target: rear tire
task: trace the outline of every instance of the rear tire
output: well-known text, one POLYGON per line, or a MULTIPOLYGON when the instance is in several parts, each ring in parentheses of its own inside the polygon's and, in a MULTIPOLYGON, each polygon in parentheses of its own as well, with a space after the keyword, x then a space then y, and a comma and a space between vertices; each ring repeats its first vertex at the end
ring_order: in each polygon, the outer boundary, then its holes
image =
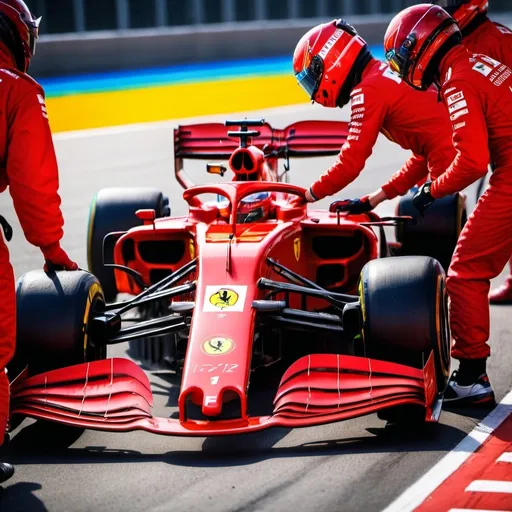
POLYGON ((419 255, 428 256, 438 260, 446 271, 448 270, 460 233, 467 219, 465 196, 459 193, 447 196, 441 199, 436 200, 431 207, 427 209, 423 218, 414 207, 412 200, 418 189, 416 186, 400 199, 397 209, 397 215, 413 216, 415 223, 400 223, 396 229, 396 239, 401 245, 400 255, 419 255))
POLYGON ((114 244, 108 244, 103 255, 103 244, 105 236, 114 232, 123 232, 144 223, 134 215, 138 209, 154 209, 158 218, 170 216, 169 200, 158 190, 151 188, 107 188, 99 191, 91 203, 88 225, 87 254, 89 270, 97 277, 102 286, 107 302, 113 302, 116 298, 118 292, 113 269, 104 266, 104 257, 106 262, 113 262, 113 256, 114 244))

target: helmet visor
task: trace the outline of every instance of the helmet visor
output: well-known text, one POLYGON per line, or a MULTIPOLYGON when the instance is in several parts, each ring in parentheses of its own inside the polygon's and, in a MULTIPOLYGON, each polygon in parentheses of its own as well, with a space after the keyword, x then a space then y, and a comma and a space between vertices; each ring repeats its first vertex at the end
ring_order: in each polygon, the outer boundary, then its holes
POLYGON ((403 58, 393 49, 388 51, 385 56, 390 68, 401 76, 402 76, 403 72, 403 68, 404 62, 403 58))
POLYGON ((28 17, 25 13, 21 13, 20 18, 24 24, 28 27, 29 31, 29 39, 28 43, 32 56, 35 55, 36 50, 36 46, 37 40, 39 36, 39 29, 40 23, 42 18, 33 19, 28 17))
POLYGON ((312 100, 318 89, 322 78, 323 70, 323 62, 321 58, 316 55, 312 60, 309 66, 298 73, 296 73, 296 78, 298 83, 305 91, 312 100))

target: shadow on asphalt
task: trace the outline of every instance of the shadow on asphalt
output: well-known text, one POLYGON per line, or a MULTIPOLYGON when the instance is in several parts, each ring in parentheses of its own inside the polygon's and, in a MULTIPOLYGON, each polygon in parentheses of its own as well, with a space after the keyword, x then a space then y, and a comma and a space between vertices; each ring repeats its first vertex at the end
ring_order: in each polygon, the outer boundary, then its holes
POLYGON ((33 492, 39 490, 43 487, 39 484, 29 482, 21 482, 10 486, 6 485, 0 492, 0 510, 7 512, 47 512, 48 510, 41 500, 34 495, 33 492))
POLYGON ((219 467, 256 464, 264 460, 294 457, 303 457, 363 454, 370 453, 423 452, 451 450, 466 434, 463 430, 445 424, 429 425, 425 428, 408 430, 387 427, 366 429, 372 436, 365 436, 306 443, 290 447, 273 447, 276 443, 289 433, 289 429, 278 428, 246 435, 208 438, 204 440, 201 451, 176 451, 159 454, 146 454, 133 450, 112 450, 102 446, 98 447, 59 449, 53 445, 42 451, 40 441, 38 450, 34 452, 34 436, 30 429, 36 427, 35 423, 27 427, 17 434, 4 451, 4 456, 10 463, 23 465, 90 464, 134 463, 162 462, 177 466, 202 467, 219 467))

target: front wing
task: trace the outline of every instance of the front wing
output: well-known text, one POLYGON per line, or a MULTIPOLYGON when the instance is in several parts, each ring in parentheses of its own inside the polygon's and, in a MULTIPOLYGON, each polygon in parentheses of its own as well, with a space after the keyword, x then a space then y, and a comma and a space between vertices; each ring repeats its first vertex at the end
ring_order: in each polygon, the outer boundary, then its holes
POLYGON ((52 371, 32 377, 21 374, 11 385, 11 416, 22 416, 47 420, 87 429, 124 432, 138 430, 164 435, 187 436, 207 436, 246 433, 274 427, 306 427, 344 420, 372 413, 390 407, 409 404, 425 407, 425 421, 438 421, 440 402, 436 387, 433 355, 429 359, 423 370, 415 369, 404 365, 351 356, 314 354, 299 359, 285 372, 275 397, 273 414, 269 416, 247 417, 241 419, 205 421, 189 420, 181 422, 175 419, 153 417, 151 411, 153 400, 149 381, 145 373, 132 361, 119 358, 103 360, 52 371))

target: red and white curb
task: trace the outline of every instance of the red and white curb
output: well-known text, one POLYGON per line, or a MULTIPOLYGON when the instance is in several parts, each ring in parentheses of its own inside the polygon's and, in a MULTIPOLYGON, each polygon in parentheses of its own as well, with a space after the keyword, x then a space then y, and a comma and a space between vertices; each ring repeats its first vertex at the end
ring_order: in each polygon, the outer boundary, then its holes
POLYGON ((512 511, 512 390, 505 397, 488 416, 483 419, 454 449, 447 454, 419 480, 409 488, 382 512, 469 512, 501 512, 512 511))

